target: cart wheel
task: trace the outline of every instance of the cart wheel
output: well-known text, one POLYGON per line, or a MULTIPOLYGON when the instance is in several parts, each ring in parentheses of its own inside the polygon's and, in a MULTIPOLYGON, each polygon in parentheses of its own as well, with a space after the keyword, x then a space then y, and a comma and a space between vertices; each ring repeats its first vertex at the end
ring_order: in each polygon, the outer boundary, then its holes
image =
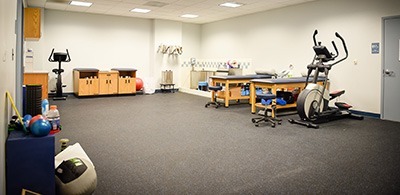
POLYGON ((271 125, 274 129, 276 125, 276 124, 272 123, 271 125))
POLYGON ((258 122, 257 124, 255 124, 256 127, 260 127, 259 126, 258 122))
POLYGON ((255 119, 251 119, 252 123, 255 123, 257 121, 255 119))
POLYGON ((206 109, 208 106, 208 104, 206 104, 205 107, 206 109))

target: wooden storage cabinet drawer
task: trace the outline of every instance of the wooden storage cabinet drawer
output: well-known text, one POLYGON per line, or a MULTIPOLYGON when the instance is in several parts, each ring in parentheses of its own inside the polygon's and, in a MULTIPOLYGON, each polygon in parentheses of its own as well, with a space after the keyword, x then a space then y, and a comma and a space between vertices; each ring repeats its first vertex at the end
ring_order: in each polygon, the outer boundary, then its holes
POLYGON ((99 86, 98 69, 90 69, 76 68, 78 69, 74 69, 74 93, 78 96, 87 96, 98 95, 99 93, 99 86))
POLYGON ((99 95, 104 95, 117 94, 118 92, 118 72, 116 71, 100 71, 99 74, 99 95))

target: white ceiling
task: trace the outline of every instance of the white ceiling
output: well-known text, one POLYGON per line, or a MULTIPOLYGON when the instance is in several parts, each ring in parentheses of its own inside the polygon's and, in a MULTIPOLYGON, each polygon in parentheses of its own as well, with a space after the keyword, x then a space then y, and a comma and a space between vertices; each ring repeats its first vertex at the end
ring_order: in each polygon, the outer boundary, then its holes
POLYGON ((93 3, 91 7, 82 7, 69 5, 69 0, 26 0, 28 7, 41 7, 47 9, 60 10, 76 12, 94 13, 97 14, 112 15, 153 19, 162 19, 202 24, 249 14, 303 3, 316 0, 242 0, 232 1, 244 4, 243 6, 236 8, 219 7, 219 4, 227 2, 233 2, 230 0, 79 0, 93 3), (153 10, 147 14, 142 13, 134 13, 129 11, 134 8, 143 8, 153 10), (144 4, 155 1, 165 3, 168 4, 162 7, 149 6, 144 4), (184 14, 193 14, 200 16, 197 18, 189 19, 179 17, 184 14))

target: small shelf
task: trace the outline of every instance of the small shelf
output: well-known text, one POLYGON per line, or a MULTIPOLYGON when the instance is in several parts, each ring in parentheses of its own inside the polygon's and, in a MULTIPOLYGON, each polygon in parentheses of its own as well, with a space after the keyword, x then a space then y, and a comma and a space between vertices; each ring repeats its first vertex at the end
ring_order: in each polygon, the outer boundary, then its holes
POLYGON ((175 91, 175 87, 174 89, 175 84, 161 83, 160 82, 160 86, 161 92, 172 92, 174 93, 175 91))

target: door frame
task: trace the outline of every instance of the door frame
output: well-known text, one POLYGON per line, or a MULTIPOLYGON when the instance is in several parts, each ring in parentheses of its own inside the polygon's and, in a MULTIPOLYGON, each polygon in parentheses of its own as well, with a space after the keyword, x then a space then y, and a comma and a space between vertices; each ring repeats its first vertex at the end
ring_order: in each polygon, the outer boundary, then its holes
POLYGON ((23 111, 23 86, 22 88, 23 83, 24 61, 24 40, 23 35, 24 29, 23 25, 24 19, 24 4, 23 0, 17 0, 17 14, 15 30, 16 36, 16 75, 15 96, 15 100, 17 109, 19 110, 22 115, 23 111))
POLYGON ((384 83, 384 79, 385 61, 385 22, 386 20, 395 19, 400 19, 400 15, 396 15, 394 16, 382 17, 382 29, 381 34, 382 32, 382 38, 381 43, 382 41, 381 52, 382 52, 381 59, 381 73, 380 71, 381 79, 381 111, 380 118, 383 119, 385 118, 384 113, 384 92, 385 88, 384 83))

